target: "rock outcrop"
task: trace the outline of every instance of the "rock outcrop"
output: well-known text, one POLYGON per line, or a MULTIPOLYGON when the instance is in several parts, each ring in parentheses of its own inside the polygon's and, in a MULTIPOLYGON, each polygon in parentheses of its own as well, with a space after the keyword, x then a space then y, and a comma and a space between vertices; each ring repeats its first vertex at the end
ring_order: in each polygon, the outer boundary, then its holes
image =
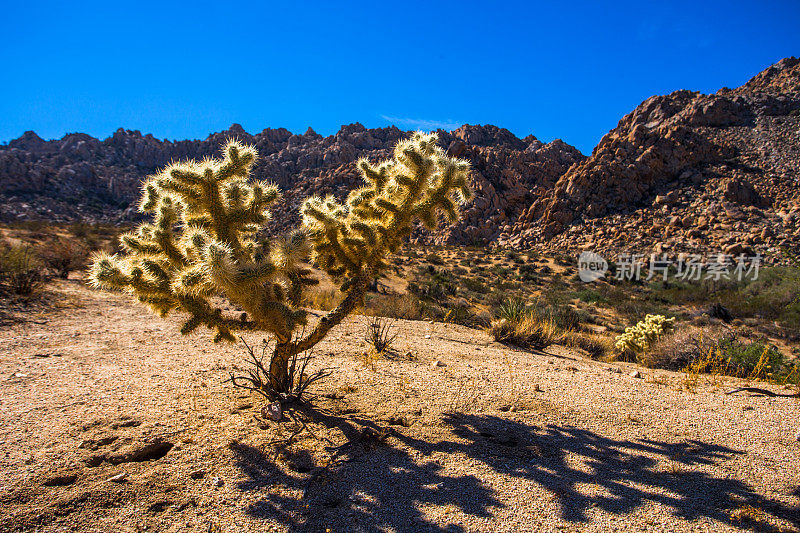
POLYGON ((508 233, 499 236, 498 243, 513 246, 546 246, 567 249, 593 248, 597 251, 627 249, 631 251, 722 251, 737 244, 755 246, 758 251, 779 253, 780 249, 799 245, 800 241, 796 220, 800 210, 800 112, 800 59, 787 58, 765 70, 737 90, 725 89, 709 95, 684 90, 647 99, 602 139, 589 158, 566 172, 554 186, 526 209, 508 233))

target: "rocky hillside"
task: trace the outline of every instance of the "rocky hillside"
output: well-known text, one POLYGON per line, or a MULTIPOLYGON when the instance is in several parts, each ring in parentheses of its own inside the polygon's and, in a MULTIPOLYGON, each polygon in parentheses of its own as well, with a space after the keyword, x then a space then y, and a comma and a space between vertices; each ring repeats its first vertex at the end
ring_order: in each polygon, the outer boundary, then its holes
POLYGON ((498 241, 510 245, 542 245, 603 250, 631 247, 671 251, 715 250, 776 252, 782 247, 797 250, 800 240, 800 62, 797 58, 787 58, 765 70, 741 87, 733 90, 726 88, 709 95, 684 90, 647 99, 602 139, 589 158, 573 167, 559 179, 554 188, 536 200, 498 241))
MULTIPOLYGON (((600 141, 589 158, 560 140, 544 144, 531 135, 522 139, 499 127, 465 125, 451 132, 439 131, 441 142, 451 155, 469 159, 473 166, 472 182, 477 195, 458 224, 432 235, 419 231, 413 238, 426 242, 576 249, 682 252, 695 251, 758 251, 774 255, 800 246, 800 60, 789 57, 763 71, 741 87, 705 94, 684 90, 645 100, 600 141)), ((84 134, 69 134, 59 140, 44 141, 31 131, 0 148, 0 222, 24 219, 132 221, 141 179, 174 159, 213 157, 226 137, 234 137, 256 146, 262 156, 254 171, 257 177, 278 182, 287 200, 274 212, 277 230, 297 222, 299 202, 309 194, 333 194, 341 197, 359 181, 354 162, 361 156, 376 159, 387 157, 393 144, 408 133, 394 127, 367 129, 360 124, 345 125, 334 136, 322 137, 310 129, 300 136, 283 129, 267 129, 253 136, 235 124, 226 131, 213 134, 204 140, 170 141, 121 129, 103 141, 84 134)))
MULTIPOLYGON (((0 219, 5 222, 23 219, 124 221, 135 219, 141 180, 172 160, 216 156, 225 138, 234 137, 257 147, 261 157, 254 170, 255 177, 275 181, 284 192, 286 201, 280 204, 273 214, 278 229, 297 222, 299 202, 310 194, 343 196, 361 181, 354 165, 360 156, 375 159, 388 157, 394 144, 409 133, 393 127, 369 130, 360 124, 345 125, 334 136, 322 137, 309 128, 302 136, 283 129, 267 129, 252 136, 235 123, 228 130, 211 135, 204 140, 170 142, 134 131, 119 130, 103 141, 81 133, 67 135, 60 140, 44 141, 32 131, 0 148, 0 219)), ((435 237, 438 241, 476 243, 491 242, 540 194, 550 189, 572 164, 586 159, 578 150, 559 140, 544 144, 532 136, 520 139, 498 126, 465 126, 451 132, 440 131, 441 142, 453 154, 470 160, 473 165, 472 181, 477 195, 458 225, 444 230, 435 237)))

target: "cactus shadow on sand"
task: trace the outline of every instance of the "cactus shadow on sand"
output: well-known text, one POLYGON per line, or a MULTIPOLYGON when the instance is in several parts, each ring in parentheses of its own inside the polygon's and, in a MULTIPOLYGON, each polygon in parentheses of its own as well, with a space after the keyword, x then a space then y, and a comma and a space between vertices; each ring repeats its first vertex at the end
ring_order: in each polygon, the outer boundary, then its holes
MULTIPOLYGON (((384 445, 373 445, 358 438, 361 433, 385 431, 370 421, 326 416, 325 425, 339 427, 351 439, 345 451, 330 465, 287 472, 261 450, 242 444, 231 445, 237 466, 247 477, 238 487, 245 491, 262 491, 266 494, 246 509, 251 516, 278 521, 297 531, 335 531, 343 527, 353 531, 414 530, 451 532, 468 530, 455 522, 444 526, 425 519, 419 507, 455 508, 465 515, 496 520, 494 511, 504 508, 503 495, 475 475, 448 475, 432 454, 442 452, 463 461, 488 467, 513 483, 530 483, 532 490, 544 489, 557 505, 560 520, 570 523, 589 522, 595 510, 623 516, 652 503, 667 508, 677 521, 709 520, 759 531, 775 531, 770 519, 798 525, 800 510, 757 493, 743 481, 712 476, 701 467, 733 458, 745 452, 696 440, 673 443, 645 439, 617 440, 584 429, 551 425, 538 427, 493 416, 447 414, 442 421, 452 438, 430 440, 392 431, 384 445), (736 519, 734 511, 745 507, 759 510, 759 514, 743 520, 736 519), (279 495, 267 492, 278 485, 286 489, 279 495)), ((290 456, 288 461, 300 464, 310 459, 307 451, 301 450, 290 456)))

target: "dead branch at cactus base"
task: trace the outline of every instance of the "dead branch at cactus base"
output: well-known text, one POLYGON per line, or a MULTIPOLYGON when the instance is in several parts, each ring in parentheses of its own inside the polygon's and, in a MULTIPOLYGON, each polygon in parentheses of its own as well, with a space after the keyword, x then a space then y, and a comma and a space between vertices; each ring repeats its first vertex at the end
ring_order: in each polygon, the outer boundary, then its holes
MULTIPOLYGON (((271 349, 272 342, 263 339, 260 355, 256 355, 255 351, 244 339, 240 337, 246 352, 244 363, 248 367, 243 370, 243 374, 230 373, 228 381, 235 387, 258 393, 268 401, 278 403, 281 415, 288 405, 312 401, 317 395, 308 392, 308 388, 313 384, 331 375, 329 369, 321 369, 309 374, 306 369, 313 358, 311 351, 293 354, 289 360, 288 369, 285 379, 277 388, 273 386, 269 370, 276 352, 271 349)), ((283 418, 278 413, 278 407, 267 414, 275 421, 279 421, 283 418)), ((301 330, 299 336, 304 335, 301 330)))

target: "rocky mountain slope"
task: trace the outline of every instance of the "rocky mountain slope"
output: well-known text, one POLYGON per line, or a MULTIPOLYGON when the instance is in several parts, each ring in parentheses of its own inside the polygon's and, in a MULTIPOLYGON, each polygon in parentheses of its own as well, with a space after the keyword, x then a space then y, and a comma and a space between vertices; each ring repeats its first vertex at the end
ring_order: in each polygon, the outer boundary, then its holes
POLYGON ((535 201, 499 241, 516 246, 546 243, 569 248, 590 247, 601 250, 658 243, 658 249, 669 251, 758 249, 775 252, 780 247, 797 249, 800 232, 800 59, 787 58, 767 69, 741 87, 733 90, 725 88, 709 95, 684 90, 647 99, 602 139, 589 158, 573 167, 559 179, 554 188, 535 201))
MULTIPOLYGON (((573 249, 665 251, 758 251, 775 254, 800 245, 800 62, 797 58, 787 58, 768 68, 741 87, 705 94, 684 90, 647 99, 610 131, 588 157, 559 139, 545 145, 532 136, 521 139, 499 127, 465 125, 451 132, 439 131, 441 141, 450 154, 471 160, 474 170, 472 178, 476 196, 459 223, 432 235, 419 231, 414 240, 428 242, 573 249)), ((322 137, 310 129, 300 136, 285 129, 267 129, 252 136, 236 124, 203 140, 171 141, 120 129, 104 141, 78 132, 49 142, 30 132, 0 148, 0 222, 24 219, 121 221, 134 219, 140 180, 172 160, 215 156, 223 140, 231 136, 256 146, 261 156, 254 175, 277 182, 287 198, 274 213, 277 230, 297 222, 299 202, 310 193, 343 195, 359 181, 354 162, 363 156, 374 159, 389 157, 391 145, 408 133, 394 127, 368 129, 357 123, 342 127, 334 136, 322 137)))
MULTIPOLYGON (((257 147, 260 158, 254 170, 255 177, 275 181, 285 194, 285 199, 273 213, 277 228, 281 229, 297 222, 299 202, 310 194, 343 196, 360 181, 355 164, 359 157, 378 159, 389 157, 394 144, 408 134, 395 127, 368 129, 360 124, 345 125, 334 136, 322 137, 310 129, 301 136, 284 129, 267 129, 252 136, 235 123, 228 130, 211 135, 205 140, 171 142, 135 131, 117 130, 114 135, 102 141, 85 134, 69 134, 59 140, 44 141, 31 131, 0 148, 0 219, 5 222, 23 219, 118 221, 134 218, 142 179, 173 160, 216 156, 225 138, 234 137, 257 147)), ((451 132, 440 131, 441 142, 454 154, 470 160, 474 168, 472 179, 477 196, 458 225, 444 230, 437 238, 444 241, 486 243, 497 238, 501 226, 506 226, 543 191, 551 189, 559 177, 573 164, 586 158, 578 150, 559 140, 544 144, 532 136, 520 139, 504 129, 493 126, 465 126, 451 132)))

